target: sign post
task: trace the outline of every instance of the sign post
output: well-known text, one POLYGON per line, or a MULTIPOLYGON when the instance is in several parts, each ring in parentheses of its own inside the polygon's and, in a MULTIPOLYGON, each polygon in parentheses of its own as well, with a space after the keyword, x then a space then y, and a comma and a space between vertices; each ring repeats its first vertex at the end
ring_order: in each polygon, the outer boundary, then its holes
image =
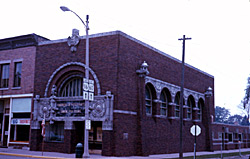
POLYGON ((42 145, 42 155, 43 157, 44 147, 45 133, 45 112, 44 114, 44 119, 43 119, 41 124, 42 128, 42 133, 41 134, 43 138, 42 145))
POLYGON ((200 135, 201 133, 201 128, 197 125, 193 125, 190 129, 191 134, 195 137, 194 148, 194 159, 196 159, 196 136, 200 135))

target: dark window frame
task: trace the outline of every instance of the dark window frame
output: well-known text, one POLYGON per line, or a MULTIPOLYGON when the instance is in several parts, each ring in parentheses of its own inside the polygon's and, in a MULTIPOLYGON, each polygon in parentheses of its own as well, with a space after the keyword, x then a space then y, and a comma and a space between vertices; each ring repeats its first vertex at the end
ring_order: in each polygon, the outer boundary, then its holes
POLYGON ((9 78, 10 68, 10 64, 8 63, 3 63, 5 64, 1 64, 0 67, 1 67, 0 72, 0 88, 8 88, 9 86, 9 78), (8 68, 5 68, 6 67, 8 68))
POLYGON ((21 87, 21 82, 22 68, 22 62, 15 62, 14 66, 15 64, 14 71, 14 78, 13 87, 21 87))

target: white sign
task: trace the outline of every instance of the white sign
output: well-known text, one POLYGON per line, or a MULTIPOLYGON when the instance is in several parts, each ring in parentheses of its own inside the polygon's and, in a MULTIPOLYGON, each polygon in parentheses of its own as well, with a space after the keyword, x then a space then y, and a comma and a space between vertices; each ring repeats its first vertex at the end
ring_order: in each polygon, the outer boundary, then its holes
POLYGON ((83 89, 84 91, 88 91, 89 89, 89 84, 87 83, 83 83, 83 89))
POLYGON ((12 119, 11 122, 12 125, 30 125, 30 119, 12 119))
POLYGON ((94 92, 94 84, 90 84, 90 82, 88 86, 89 92, 94 92))
POLYGON ((196 135, 197 136, 201 134, 201 128, 197 125, 193 125, 190 129, 191 134, 194 136, 196 135), (196 127, 196 128, 195 129, 195 127, 196 127))
POLYGON ((89 80, 85 78, 82 80, 84 81, 83 86, 83 91, 84 89, 83 94, 83 99, 86 100, 94 101, 94 80, 90 80, 89 78, 89 80))
POLYGON ((83 98, 84 100, 88 100, 89 98, 88 92, 87 91, 83 91, 83 98))
POLYGON ((94 93, 90 92, 89 93, 89 101, 93 101, 94 99, 94 93))
POLYGON ((85 127, 87 130, 91 130, 91 120, 85 120, 85 127))
POLYGON ((88 83, 89 82, 85 77, 84 79, 84 83, 88 83))
POLYGON ((89 80, 89 84, 94 84, 94 80, 89 80))

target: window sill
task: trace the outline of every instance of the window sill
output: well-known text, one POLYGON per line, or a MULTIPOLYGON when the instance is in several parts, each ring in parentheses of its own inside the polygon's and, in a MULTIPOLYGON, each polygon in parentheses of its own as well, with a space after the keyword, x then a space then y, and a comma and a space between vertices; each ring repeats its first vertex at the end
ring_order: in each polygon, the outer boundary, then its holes
POLYGON ((147 117, 152 117, 152 114, 146 114, 147 117))
POLYGON ((25 144, 26 145, 27 144, 28 146, 29 142, 30 141, 24 142, 26 141, 11 141, 8 143, 13 144, 25 144))
POLYGON ((0 90, 9 90, 9 88, 0 88, 0 90))
POLYGON ((12 87, 13 90, 17 90, 22 88, 21 87, 12 87))
POLYGON ((46 141, 44 142, 51 143, 64 143, 64 141, 46 141))
POLYGON ((160 118, 169 118, 165 115, 154 115, 155 117, 160 118))
POLYGON ((197 123, 202 121, 200 120, 193 120, 193 122, 197 122, 197 123))

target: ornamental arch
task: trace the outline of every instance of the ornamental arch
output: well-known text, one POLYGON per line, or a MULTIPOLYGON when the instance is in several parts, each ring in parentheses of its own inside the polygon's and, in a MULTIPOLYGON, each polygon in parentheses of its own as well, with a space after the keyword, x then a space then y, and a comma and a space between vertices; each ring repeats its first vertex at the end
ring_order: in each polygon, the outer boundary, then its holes
MULTIPOLYGON (((180 87, 178 86, 152 77, 146 76, 145 79, 145 88, 147 88, 151 91, 152 95, 152 107, 153 115, 155 111, 156 113, 156 106, 158 102, 159 104, 159 113, 162 117, 161 112, 162 111, 168 111, 166 115, 172 118, 179 118, 180 114, 180 87), (167 100, 167 106, 166 110, 163 106, 162 103, 166 103, 164 100, 167 100), (164 92, 166 97, 162 97, 162 96, 163 91, 164 92)), ((200 93, 195 91, 184 88, 183 101, 183 106, 186 118, 192 120, 190 119, 197 120, 201 120, 202 111, 204 106, 205 97, 204 93, 200 93)), ((150 108, 148 105, 148 109, 150 108)))
MULTIPOLYGON (((63 64, 52 73, 47 83, 45 91, 44 98, 37 95, 34 101, 34 113, 33 118, 31 122, 31 131, 35 132, 39 132, 41 128, 41 121, 45 119, 46 123, 45 134, 45 141, 50 142, 55 139, 63 143, 67 143, 71 142, 75 145, 77 144, 73 142, 82 142, 83 128, 85 120, 85 101, 83 98, 83 81, 85 66, 84 64, 77 62, 68 62, 70 63, 63 64), (61 133, 60 138, 55 138, 55 136, 50 136, 50 134, 54 134, 56 133, 61 133), (57 132, 52 132, 55 130, 61 130, 57 132), (64 135, 68 133, 71 135, 64 135)), ((101 95, 101 89, 99 81, 94 71, 89 67, 90 75, 90 79, 94 80, 94 92, 96 92, 93 100, 89 100, 89 118, 92 122, 91 131, 93 131, 93 136, 91 140, 95 148, 101 149, 102 145, 102 132, 108 130, 113 130, 113 103, 114 97, 109 90, 103 95, 101 95)), ((39 138, 36 139, 35 143, 39 143, 39 138)), ((69 150, 73 152, 73 149, 69 150)))
MULTIPOLYGON (((65 82, 66 79, 73 75, 76 75, 83 76, 86 65, 80 62, 70 62, 62 65, 55 70, 50 77, 46 85, 44 96, 44 97, 48 97, 51 93, 51 92, 53 85, 56 85, 58 88, 58 85, 61 85, 61 83, 65 82)), ((89 67, 90 74, 91 76, 95 82, 97 93, 97 95, 100 95, 101 93, 100 83, 97 77, 97 76, 94 71, 90 68, 89 67)))
POLYGON ((156 92, 154 87, 151 83, 147 83, 145 87, 145 97, 146 113, 147 115, 151 115, 156 113, 156 103, 154 102, 156 98, 157 100, 156 92))
POLYGON ((194 97, 191 95, 189 95, 187 102, 187 118, 190 119, 194 119, 195 118, 194 115, 195 114, 194 109, 196 106, 194 97))
POLYGON ((167 89, 166 87, 162 89, 160 96, 160 115, 164 116, 168 116, 169 108, 168 110, 169 104, 170 103, 172 103, 171 98, 171 94, 169 90, 168 91, 168 87, 167 89))
POLYGON ((199 109, 197 113, 198 114, 197 118, 199 119, 197 120, 202 120, 202 116, 204 109, 205 103, 203 98, 200 98, 197 105, 198 109, 199 109))

